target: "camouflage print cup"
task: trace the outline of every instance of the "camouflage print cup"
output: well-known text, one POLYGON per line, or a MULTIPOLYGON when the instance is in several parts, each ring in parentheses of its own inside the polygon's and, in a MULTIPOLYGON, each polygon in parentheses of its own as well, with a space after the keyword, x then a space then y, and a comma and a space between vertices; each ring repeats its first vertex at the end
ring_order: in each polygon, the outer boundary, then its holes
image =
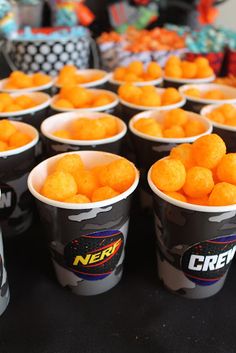
POLYGON ((206 105, 217 104, 235 104, 236 102, 236 88, 231 87, 229 86, 211 83, 207 84, 200 84, 184 85, 179 88, 179 91, 186 99, 185 109, 196 113, 200 113, 201 109, 203 109, 206 105), (207 99, 195 97, 191 96, 186 93, 185 92, 190 89, 197 89, 203 94, 211 90, 220 90, 226 97, 227 98, 221 100, 207 99))
POLYGON ((111 137, 105 138, 98 140, 76 140, 61 138, 54 136, 53 133, 57 130, 64 129, 68 129, 71 123, 76 120, 80 118, 87 119, 94 119, 101 118, 105 116, 114 118, 114 116, 102 113, 80 112, 81 113, 71 112, 54 115, 50 117, 43 122, 41 126, 41 130, 45 147, 45 152, 48 157, 64 152, 68 152, 84 150, 95 150, 102 151, 119 154, 121 149, 122 142, 127 132, 127 128, 124 122, 120 119, 115 117, 117 120, 118 129, 118 133, 111 137))
MULTIPOLYGON (((2 240, 1 227, 0 230, 0 317, 6 309, 8 305, 10 297, 9 289, 8 284, 7 275, 5 267, 4 260, 3 244, 2 240)), ((0 193, 0 200, 1 198, 1 191, 0 193)))
POLYGON ((162 123, 164 119, 167 112, 150 111, 146 111, 136 115, 130 120, 129 124, 129 128, 135 151, 137 163, 139 169, 141 174, 141 188, 139 189, 141 198, 141 203, 143 208, 150 207, 152 203, 150 195, 151 193, 150 189, 147 183, 147 173, 152 164, 158 160, 169 155, 171 149, 181 144, 186 143, 191 143, 200 137, 204 135, 212 133, 212 126, 211 122, 203 117, 197 114, 191 112, 187 112, 189 119, 196 121, 200 121, 205 127, 205 130, 202 134, 190 137, 178 138, 172 138, 156 137, 145 134, 139 131, 135 128, 135 124, 138 120, 143 119, 154 118, 157 122, 162 123))
POLYGON ((33 199, 30 194, 27 187, 27 180, 30 170, 35 166, 35 148, 39 138, 37 130, 33 127, 27 124, 19 122, 11 122, 16 126, 18 130, 29 135, 33 139, 30 143, 18 148, 2 152, 0 152, 0 187, 2 194, 0 201, 0 219, 4 238, 5 237, 20 234, 28 229, 32 222, 33 211, 32 207, 33 203, 33 199))
POLYGON ((236 250, 236 205, 220 207, 200 206, 178 201, 168 196, 156 188, 151 178, 151 168, 148 175, 148 181, 153 193, 153 201, 155 228, 157 243, 157 250, 158 269, 159 277, 165 286, 172 292, 187 298, 198 299, 210 297, 220 291, 223 286, 236 250))
MULTIPOLYGON (((210 120, 213 126, 213 133, 218 134, 224 141, 226 145, 228 154, 229 153, 234 153, 236 150, 236 126, 232 126, 218 123, 214 121, 210 120)), ((201 115, 207 118, 208 114, 210 113, 217 108, 218 108, 223 105, 221 104, 217 104, 219 105, 209 105, 205 107, 201 110, 201 115)), ((236 108, 236 104, 234 104, 235 110, 236 108)))
MULTIPOLYGON (((48 235, 48 243, 50 248, 52 260, 59 283, 64 287, 69 287, 74 294, 85 295, 96 295, 107 291, 114 287, 121 279, 123 270, 124 252, 129 222, 129 213, 132 194, 138 185, 139 176, 137 170, 135 169, 136 176, 133 185, 125 192, 111 199, 98 202, 80 204, 59 202, 47 198, 41 195, 40 191, 47 175, 53 168, 56 162, 66 154, 62 154, 50 158, 43 162, 33 169, 29 176, 28 183, 29 188, 36 200, 42 223, 48 235)), ((112 162, 120 157, 116 155, 108 153, 95 151, 84 151, 80 152, 73 152, 80 155, 86 167, 90 168, 112 162)))

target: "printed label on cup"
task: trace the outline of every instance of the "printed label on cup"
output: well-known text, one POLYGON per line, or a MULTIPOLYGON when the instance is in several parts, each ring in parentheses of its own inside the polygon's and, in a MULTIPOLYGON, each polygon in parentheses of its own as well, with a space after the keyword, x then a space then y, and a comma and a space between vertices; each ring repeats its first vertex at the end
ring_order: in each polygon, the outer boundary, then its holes
POLYGON ((188 279, 197 284, 203 286, 208 286, 214 284, 222 278, 229 268, 236 251, 236 235, 220 237, 200 243, 196 244, 192 246, 184 253, 182 257, 181 262, 182 269, 188 279))
POLYGON ((81 278, 92 281, 104 279, 112 273, 119 262, 124 246, 124 236, 119 230, 107 230, 105 231, 100 231, 85 235, 73 240, 65 246, 64 253, 65 263, 68 268, 81 278))
POLYGON ((17 196, 15 191, 10 185, 6 184, 0 184, 1 193, 0 204, 0 220, 2 221, 8 219, 15 209, 17 201, 17 196))

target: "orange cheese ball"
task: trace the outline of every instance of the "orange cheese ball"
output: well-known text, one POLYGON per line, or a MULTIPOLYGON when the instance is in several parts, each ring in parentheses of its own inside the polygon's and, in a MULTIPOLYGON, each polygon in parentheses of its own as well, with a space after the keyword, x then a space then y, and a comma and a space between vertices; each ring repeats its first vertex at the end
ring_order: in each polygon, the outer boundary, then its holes
POLYGON ((60 75, 57 81, 58 85, 62 87, 70 87, 77 86, 75 85, 79 82, 77 82, 76 76, 65 75, 61 75, 61 77, 60 75))
POLYGON ((106 94, 102 94, 94 98, 93 105, 94 107, 98 107, 108 105, 111 103, 112 103, 113 99, 108 95, 106 94))
POLYGON ((123 158, 119 158, 119 159, 112 162, 102 169, 99 174, 99 179, 101 186, 109 186, 117 192, 122 193, 130 188, 133 183, 135 179, 135 171, 134 167, 131 162, 123 158))
POLYGON ((162 137, 162 130, 160 125, 155 119, 151 118, 142 118, 140 119, 134 123, 134 128, 135 128, 139 131, 145 134, 156 137, 162 137))
POLYGON ((141 75, 142 74, 144 69, 143 66, 142 62, 138 61, 134 61, 130 63, 127 68, 129 72, 134 74, 135 76, 136 74, 136 77, 141 75))
POLYGON ((208 66, 204 67, 199 67, 198 65, 197 70, 196 78, 205 78, 210 77, 214 75, 214 72, 212 68, 208 66))
POLYGON ((202 206, 209 206, 208 196, 200 198, 192 198, 188 197, 187 199, 188 203, 194 204, 202 206))
POLYGON ((164 137, 169 138, 184 138, 185 136, 185 135, 184 131, 182 127, 178 125, 175 125, 169 128, 164 130, 163 133, 164 137))
POLYGON ((70 197, 64 200, 64 202, 71 203, 89 203, 91 202, 89 198, 86 196, 81 194, 77 194, 75 195, 70 197))
POLYGON ((95 190, 92 195, 92 202, 97 202, 108 199, 115 197, 119 195, 119 193, 112 189, 112 188, 108 186, 104 186, 95 190))
POLYGON ((161 105, 161 99, 160 95, 156 92, 152 92, 154 93, 150 93, 147 95, 142 94, 142 96, 140 98, 140 105, 145 106, 156 107, 161 105))
POLYGON ((135 82, 139 81, 139 77, 133 73, 131 72, 127 72, 129 73, 126 73, 125 77, 125 81, 128 82, 135 82))
POLYGON ((186 124, 185 124, 183 128, 184 128, 185 134, 186 137, 190 137, 199 135, 205 132, 206 131, 206 127, 205 126, 201 121, 195 120, 188 120, 186 124))
POLYGON ((104 124, 99 120, 101 119, 79 119, 72 122, 72 135, 74 139, 81 140, 96 140, 106 138, 106 128, 104 124))
POLYGON ((140 97, 142 93, 142 91, 140 87, 137 87, 131 84, 131 83, 127 83, 119 87, 118 92, 119 96, 123 99, 127 101, 132 101, 134 97, 140 97))
POLYGON ((201 68, 204 67, 208 67, 209 65, 209 60, 207 58, 203 57, 199 57, 195 59, 195 62, 197 66, 201 68))
POLYGON ((195 88, 190 88, 184 91, 185 95, 196 98, 201 98, 201 93, 199 89, 195 88))
POLYGON ((186 202, 187 202, 187 200, 186 196, 179 192, 166 192, 165 194, 170 197, 175 199, 179 201, 186 202))
POLYGON ((154 62, 150 62, 147 67, 147 70, 148 76, 149 74, 152 79, 156 79, 160 77, 161 77, 162 73, 162 70, 159 64, 158 66, 158 63, 154 62))
POLYGON ((233 184, 236 184, 236 153, 231 153, 224 155, 217 167, 217 176, 219 180, 219 181, 226 182, 233 184))
POLYGON ((75 108, 79 108, 91 103, 92 99, 91 94, 89 91, 84 88, 80 87, 73 87, 68 89, 67 93, 65 93, 65 99, 69 100, 69 101, 75 108))
POLYGON ((196 63, 194 63, 186 61, 182 61, 181 65, 182 73, 183 78, 190 79, 192 79, 196 77, 198 68, 197 67, 196 63))
POLYGON ((29 76, 24 73, 25 72, 18 71, 14 71, 9 77, 8 79, 9 83, 15 87, 15 88, 19 89, 23 89, 33 87, 33 81, 32 76, 29 76))
POLYGON ((9 120, 3 119, 1 120, 0 121, 0 141, 8 143, 8 142, 10 138, 17 130, 17 129, 14 124, 12 124, 9 120))
POLYGON ((209 197, 209 205, 212 206, 224 206, 236 204, 236 186, 229 183, 223 182, 216 184, 212 192, 209 197))
POLYGON ((20 105, 13 103, 5 107, 4 112, 10 112, 8 113, 15 112, 23 109, 22 108, 20 105))
POLYGON ((39 72, 40 73, 36 73, 32 75, 33 85, 36 86, 42 86, 47 84, 52 81, 51 80, 50 76, 43 74, 39 72))
POLYGON ((148 94, 152 93, 156 93, 156 88, 155 86, 147 85, 148 86, 143 86, 142 89, 142 93, 148 94))
POLYGON ((17 131, 13 134, 12 134, 8 142, 9 146, 9 147, 13 148, 17 148, 25 145, 29 143, 32 139, 27 135, 19 131, 17 131))
POLYGON ((166 77, 174 78, 179 79, 177 78, 182 78, 183 73, 181 67, 177 65, 167 65, 165 69, 165 73, 166 77))
POLYGON ((91 199, 93 192, 99 187, 99 183, 98 180, 95 175, 91 171, 87 170, 80 170, 78 173, 74 174, 75 179, 77 184, 78 189, 78 193, 86 196, 91 199))
POLYGON ((0 140, 0 152, 3 152, 7 150, 8 148, 8 144, 7 143, 0 140))
POLYGON ((162 101, 162 105, 166 105, 178 103, 181 99, 181 97, 177 89, 173 88, 167 88, 162 95, 161 99, 162 101))
POLYGON ((166 114, 164 118, 164 127, 168 128, 174 126, 172 125, 177 125, 182 126, 187 122, 188 118, 187 113, 182 109, 175 109, 166 113, 166 114))
POLYGON ((115 69, 114 74, 114 79, 118 81, 123 81, 125 80, 125 76, 127 71, 126 72, 126 68, 122 67, 119 67, 115 69))
POLYGON ((182 162, 186 169, 187 170, 193 167, 194 165, 194 160, 192 154, 192 145, 190 144, 182 144, 172 148, 172 149, 170 153, 170 158, 173 159, 179 160, 182 162))
POLYGON ((53 136, 65 139, 71 139, 71 135, 69 131, 62 129, 58 130, 53 133, 53 136))
POLYGON ((72 76, 76 74, 77 72, 77 68, 73 65, 66 65, 60 70, 59 77, 60 75, 64 76, 62 75, 68 76, 72 76))
POLYGON ((208 118, 211 120, 221 124, 224 124, 225 122, 225 118, 222 112, 218 110, 214 110, 212 111, 208 114, 208 118))
POLYGON ((216 167, 226 153, 226 147, 224 141, 219 136, 215 134, 210 134, 212 135, 206 135, 201 137, 194 142, 192 146, 192 153, 197 165, 207 168, 212 169, 216 167))
POLYGON ((218 110, 223 114, 225 118, 235 118, 236 120, 236 107, 231 104, 224 104, 217 109, 215 110, 218 110))
POLYGON ((194 198, 201 198, 209 194, 212 190, 214 186, 214 182, 213 178, 212 173, 209 169, 201 167, 196 166, 191 168, 187 171, 186 180, 186 181, 183 187, 184 193, 188 196, 194 198))
POLYGON ((153 166, 151 172, 151 176, 152 180, 156 187, 165 192, 171 192, 178 191, 184 186, 186 177, 186 172, 184 166, 180 160, 170 159, 163 159, 156 162, 153 166))
POLYGON ((14 103, 20 106, 21 108, 26 109, 33 107, 37 104, 35 102, 30 96, 24 95, 19 96, 14 98, 14 103))
POLYGON ((58 99, 54 102, 54 106, 57 108, 68 109, 72 109, 74 108, 73 104, 69 101, 65 99, 58 99))
POLYGON ((77 194, 77 185, 74 178, 70 173, 62 171, 55 171, 55 172, 51 174, 47 177, 41 190, 41 194, 46 197, 57 201, 63 201, 77 194))
POLYGON ((166 63, 166 66, 174 66, 174 65, 176 66, 180 66, 181 62, 181 59, 179 57, 172 55, 168 58, 168 59, 166 63))
POLYGON ((116 135, 119 132, 118 121, 115 117, 109 116, 106 116, 99 118, 100 123, 103 125, 106 131, 106 136, 108 137, 116 135))
POLYGON ((5 93, 0 93, 0 102, 3 106, 2 110, 6 109, 4 108, 11 104, 13 103, 13 98, 9 95, 11 94, 5 93))
POLYGON ((84 165, 82 161, 80 156, 77 154, 75 154, 71 153, 73 154, 68 154, 62 157, 56 162, 55 167, 55 171, 61 171, 73 174, 74 175, 75 175, 81 172, 80 171, 84 169, 84 165))
POLYGON ((217 100, 221 100, 226 98, 223 92, 217 89, 213 89, 215 90, 210 90, 204 93, 203 97, 204 99, 217 100))

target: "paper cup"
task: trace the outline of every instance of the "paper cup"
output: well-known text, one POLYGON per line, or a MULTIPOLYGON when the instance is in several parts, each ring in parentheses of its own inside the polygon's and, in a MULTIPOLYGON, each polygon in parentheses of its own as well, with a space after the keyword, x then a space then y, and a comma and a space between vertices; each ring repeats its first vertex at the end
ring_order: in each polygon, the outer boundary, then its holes
POLYGON ((151 207, 151 200, 149 196, 151 192, 149 187, 147 183, 147 173, 152 164, 158 160, 169 155, 171 149, 183 143, 191 143, 200 137, 204 135, 212 133, 212 124, 206 119, 197 114, 191 112, 187 112, 189 117, 193 120, 201 121, 205 126, 205 132, 199 135, 194 136, 190 137, 180 138, 160 138, 151 136, 143 133, 137 130, 134 126, 135 122, 142 118, 153 118, 161 123, 164 119, 166 112, 150 111, 146 111, 148 112, 143 112, 136 115, 130 120, 129 125, 129 130, 131 131, 131 135, 135 150, 137 165, 140 171, 141 177, 141 190, 140 188, 141 203, 143 208, 151 207))
MULTIPOLYGON (((216 122, 209 119, 213 126, 213 132, 219 135, 224 141, 226 145, 228 153, 231 152, 235 153, 236 147, 236 126, 231 126, 223 124, 220 124, 216 122)), ((220 104, 218 105, 209 105, 204 107, 201 111, 201 115, 207 118, 209 113, 216 109, 217 108, 223 105, 224 104, 220 104)), ((236 104, 234 104, 234 105, 236 109, 236 104)))
MULTIPOLYGON (((107 82, 109 80, 110 74, 103 70, 93 69, 85 69, 83 70, 78 70, 77 73, 78 75, 87 77, 86 76, 94 74, 99 74, 103 75, 101 78, 90 82, 78 84, 78 86, 86 88, 98 88, 104 86, 107 82)), ((55 85, 55 92, 57 93, 62 87, 58 82, 58 77, 57 79, 56 77, 54 87, 55 85)))
POLYGON ((201 109, 205 107, 206 105, 215 104, 213 105, 220 104, 235 104, 236 102, 236 89, 225 85, 222 85, 210 83, 209 84, 187 85, 181 86, 179 89, 180 93, 185 97, 187 101, 186 102, 185 108, 190 111, 197 112, 195 113, 200 113, 201 109), (215 89, 220 90, 229 98, 222 100, 216 100, 200 98, 191 97, 184 93, 190 88, 194 88, 199 89, 202 93, 215 89))
POLYGON ((178 78, 180 79, 164 76, 164 86, 165 88, 172 87, 177 88, 177 89, 182 86, 188 84, 201 84, 213 82, 215 79, 216 78, 215 75, 213 75, 207 78, 198 79, 194 79, 178 78))
MULTIPOLYGON (((0 316, 3 314, 7 307, 10 299, 10 294, 8 285, 7 274, 5 267, 4 257, 3 246, 1 229, 0 227, 0 316)), ((1 191, 0 193, 0 202, 1 200, 1 191)))
POLYGON ((119 99, 117 95, 114 93, 106 90, 96 89, 91 89, 90 91, 95 95, 99 95, 103 93, 105 93, 111 97, 113 101, 109 104, 103 106, 87 108, 75 108, 71 109, 65 108, 66 109, 56 107, 54 104, 57 99, 58 99, 58 95, 54 96, 52 99, 51 106, 51 110, 56 113, 61 112, 79 112, 83 111, 92 112, 105 112, 109 114, 111 114, 115 113, 115 111, 119 103, 119 99))
POLYGON ((163 283, 171 292, 187 298, 198 299, 210 297, 220 291, 224 284, 228 271, 236 250, 236 205, 220 207, 200 206, 181 202, 169 197, 156 188, 151 179, 151 168, 148 174, 148 181, 153 193, 153 200, 155 227, 157 242, 157 248, 158 270, 159 276, 163 283))
POLYGON ((51 89, 52 87, 54 82, 53 77, 50 82, 44 85, 38 86, 22 89, 13 89, 6 88, 4 87, 8 80, 7 78, 0 81, 0 90, 1 92, 10 93, 18 93, 22 94, 36 92, 40 92, 49 93, 50 95, 51 89))
MULTIPOLYGON (((75 120, 81 118, 94 119, 104 117, 104 113, 99 113, 83 112, 79 113, 73 112, 63 113, 52 116, 47 119, 42 123, 41 127, 41 131, 44 138, 45 149, 47 156, 52 156, 58 154, 58 153, 83 150, 95 150, 102 151, 119 154, 120 152, 122 141, 127 131, 127 127, 123 121, 116 117, 118 125, 119 132, 114 136, 108 138, 97 140, 76 140, 60 138, 53 135, 56 130, 65 129, 69 128, 70 124, 75 120)), ((106 114, 106 116, 114 117, 113 116, 106 114)))
MULTIPOLYGON (((162 85, 163 79, 162 77, 159 78, 154 80, 146 81, 132 82, 134 85, 139 87, 150 86, 150 85, 158 87, 162 85)), ((114 80, 114 76, 112 72, 109 77, 108 86, 110 90, 116 93, 117 93, 119 86, 125 84, 125 81, 114 80)))
POLYGON ((33 211, 32 208, 33 200, 27 188, 27 180, 30 170, 35 166, 35 147, 38 141, 39 137, 37 130, 31 126, 27 124, 19 122, 13 122, 19 131, 27 134, 32 137, 32 141, 24 146, 8 151, 0 152, 0 187, 2 195, 0 202, 0 218, 4 237, 11 236, 22 233, 28 229, 32 222, 33 211))
MULTIPOLYGON (((52 169, 56 162, 65 154, 61 154, 50 158, 46 160, 33 169, 29 176, 28 182, 29 190, 36 199, 38 208, 42 222, 48 234, 48 240, 53 263, 58 281, 64 287, 69 287, 75 294, 84 295, 96 295, 107 291, 114 287, 121 279, 123 270, 124 253, 129 221, 129 213, 131 197, 138 184, 139 175, 136 169, 136 177, 132 186, 125 192, 118 196, 111 199, 95 203, 79 204, 66 203, 54 201, 42 196, 39 192, 43 184, 45 179, 52 169)), ((92 167, 108 163, 121 157, 109 153, 94 151, 83 151, 81 152, 73 152, 80 155, 86 167, 92 167)))
MULTIPOLYGON (((9 119, 15 121, 21 121, 25 123, 27 123, 35 127, 35 128, 39 130, 42 122, 48 115, 48 107, 50 106, 51 100, 50 96, 47 94, 40 92, 36 92, 32 93, 27 93, 25 94, 34 100, 38 103, 38 105, 32 108, 27 109, 14 112, 1 112, 0 115, 0 119, 9 119)), ((13 97, 17 97, 23 95, 23 93, 14 93, 10 95, 13 97)))
MULTIPOLYGON (((137 105, 132 103, 130 103, 122 99, 120 99, 121 106, 122 112, 122 118, 125 122, 129 122, 130 118, 131 118, 135 115, 143 111, 148 111, 152 110, 159 111, 166 111, 176 109, 181 107, 185 105, 186 101, 186 100, 182 95, 182 99, 179 102, 174 104, 156 107, 146 106, 137 105)), ((162 94, 165 90, 161 88, 157 88, 158 93, 162 94)))

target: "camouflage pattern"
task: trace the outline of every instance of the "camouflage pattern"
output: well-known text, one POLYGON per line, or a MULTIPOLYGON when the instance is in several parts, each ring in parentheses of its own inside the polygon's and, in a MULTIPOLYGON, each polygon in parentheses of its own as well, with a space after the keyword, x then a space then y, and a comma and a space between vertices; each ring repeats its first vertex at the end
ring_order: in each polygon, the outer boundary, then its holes
POLYGON ((0 230, 0 317, 6 309, 10 299, 10 294, 8 284, 7 275, 4 263, 4 259, 3 248, 2 238, 1 229, 0 230))

